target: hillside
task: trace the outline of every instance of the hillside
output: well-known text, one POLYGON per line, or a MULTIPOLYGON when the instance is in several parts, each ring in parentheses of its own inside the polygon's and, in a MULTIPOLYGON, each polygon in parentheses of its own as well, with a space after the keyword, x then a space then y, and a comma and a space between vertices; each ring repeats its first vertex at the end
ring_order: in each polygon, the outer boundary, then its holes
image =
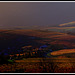
POLYGON ((56 46, 54 45, 59 45, 64 46, 68 48, 75 48, 75 35, 71 35, 66 33, 56 32, 51 31, 39 30, 0 30, 0 39, 1 43, 0 41, 1 49, 2 50, 6 49, 6 51, 10 49, 11 50, 13 50, 14 47, 14 50, 21 49, 21 47, 25 46, 26 45, 31 45, 36 48, 37 47, 38 48, 42 45, 43 45, 47 44, 51 46, 51 45, 56 46))

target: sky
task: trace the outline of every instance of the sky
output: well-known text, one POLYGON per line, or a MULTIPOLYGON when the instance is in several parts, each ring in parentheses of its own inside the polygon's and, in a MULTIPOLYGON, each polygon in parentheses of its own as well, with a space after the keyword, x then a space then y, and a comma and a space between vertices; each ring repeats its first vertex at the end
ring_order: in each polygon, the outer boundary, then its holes
POLYGON ((18 27, 22 26, 20 27, 24 26, 22 27, 27 26, 29 27, 34 26, 48 26, 46 25, 51 26, 57 26, 62 24, 71 22, 75 21, 75 2, 0 2, 0 28, 5 28, 14 27, 18 27))

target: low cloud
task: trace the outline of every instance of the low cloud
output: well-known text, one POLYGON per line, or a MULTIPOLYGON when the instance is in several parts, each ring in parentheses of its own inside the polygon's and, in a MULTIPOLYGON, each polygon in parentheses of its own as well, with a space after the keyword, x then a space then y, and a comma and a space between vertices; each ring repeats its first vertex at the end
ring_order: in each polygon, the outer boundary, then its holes
POLYGON ((75 23, 75 21, 71 21, 73 22, 63 23, 65 24, 60 24, 59 26, 71 25, 74 25, 75 23))

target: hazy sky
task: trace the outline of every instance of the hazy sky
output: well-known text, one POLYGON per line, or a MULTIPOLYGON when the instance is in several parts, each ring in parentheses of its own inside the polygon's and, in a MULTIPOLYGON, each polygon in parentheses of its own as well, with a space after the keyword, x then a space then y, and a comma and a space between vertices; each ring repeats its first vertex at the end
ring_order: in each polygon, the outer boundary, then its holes
POLYGON ((32 26, 39 25, 45 26, 48 25, 53 26, 57 26, 57 25, 69 22, 75 21, 75 2, 66 2, 68 3, 64 2, 8 2, 10 3, 6 2, 0 2, 0 27, 7 27, 7 28, 11 26, 11 27, 16 26, 29 26, 34 25, 32 26))

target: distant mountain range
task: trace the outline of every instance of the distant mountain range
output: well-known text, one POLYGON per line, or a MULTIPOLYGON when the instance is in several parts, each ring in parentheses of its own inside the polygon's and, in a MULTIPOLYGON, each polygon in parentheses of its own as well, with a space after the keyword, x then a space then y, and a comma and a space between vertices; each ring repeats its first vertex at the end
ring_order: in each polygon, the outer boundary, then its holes
POLYGON ((32 26, 12 26, 11 28, 11 26, 7 28, 7 27, 0 26, 0 30, 1 29, 14 30, 27 29, 40 30, 52 31, 61 32, 65 33, 63 32, 67 33, 68 32, 75 33, 75 24, 70 25, 69 23, 69 25, 65 25, 61 26, 57 25, 59 26, 55 26, 51 27, 50 25, 42 26, 38 25, 32 26))

